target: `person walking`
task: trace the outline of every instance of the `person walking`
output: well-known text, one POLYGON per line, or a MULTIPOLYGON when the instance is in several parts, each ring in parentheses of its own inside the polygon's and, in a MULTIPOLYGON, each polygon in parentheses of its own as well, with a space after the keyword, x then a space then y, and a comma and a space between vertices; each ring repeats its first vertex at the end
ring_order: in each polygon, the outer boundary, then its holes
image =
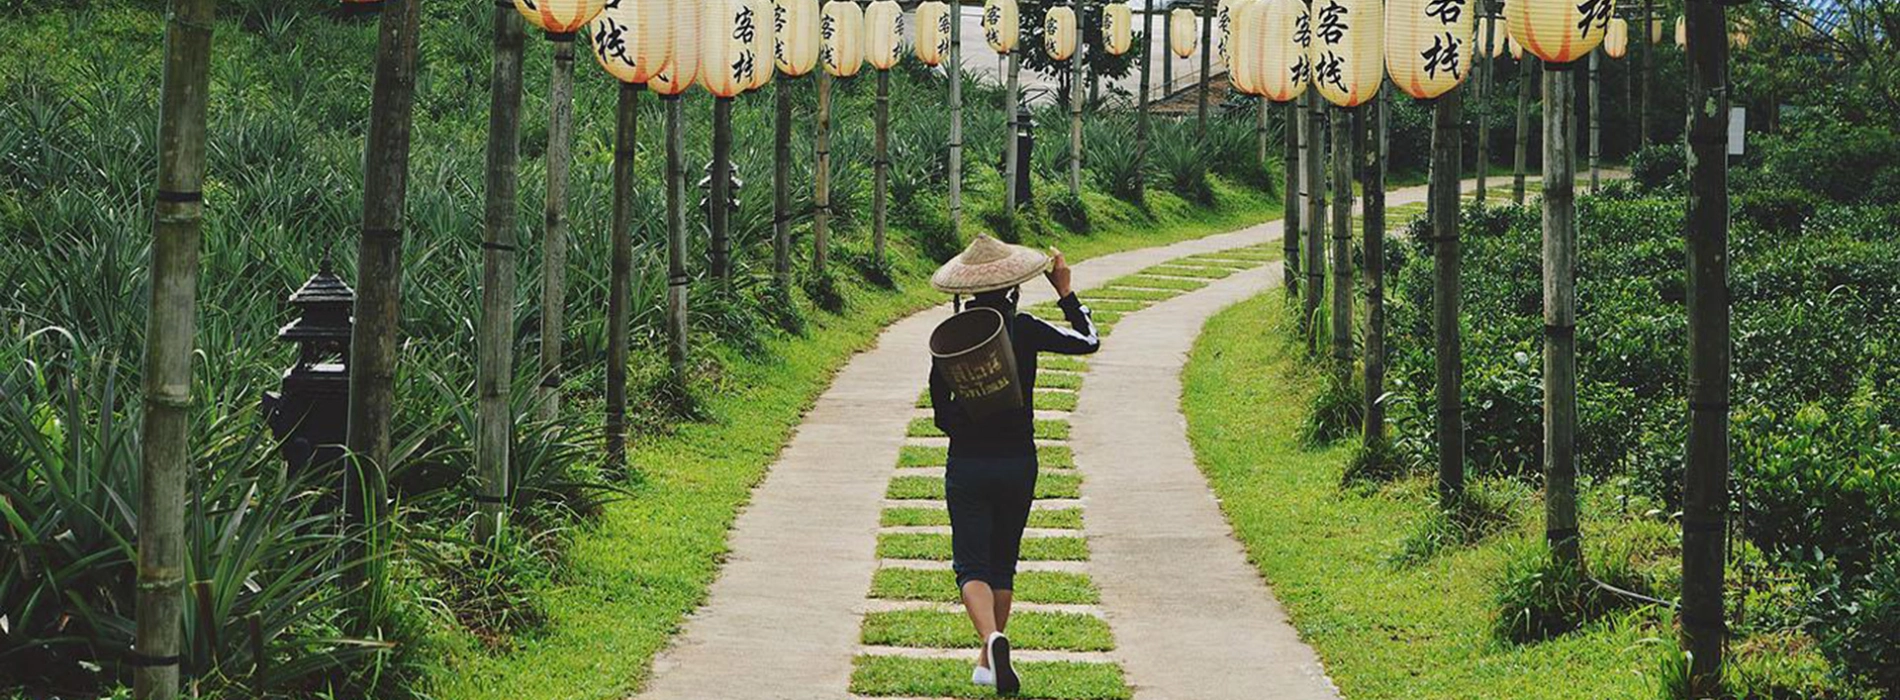
POLYGON ((1047 253, 1003 243, 984 234, 932 276, 933 288, 970 300, 958 310, 989 309, 1001 314, 1015 366, 1020 405, 993 411, 971 411, 939 365, 934 361, 929 380, 935 424, 949 439, 945 495, 952 527, 953 569, 964 607, 982 645, 971 682, 996 688, 999 694, 1016 694, 1021 680, 1011 664, 1007 634, 1021 540, 1032 508, 1038 465, 1034 434, 1034 386, 1039 352, 1086 356, 1101 347, 1089 310, 1071 290, 1071 273, 1059 249, 1047 253), (1042 274, 1054 288, 1066 328, 1017 311, 1021 284, 1042 274))

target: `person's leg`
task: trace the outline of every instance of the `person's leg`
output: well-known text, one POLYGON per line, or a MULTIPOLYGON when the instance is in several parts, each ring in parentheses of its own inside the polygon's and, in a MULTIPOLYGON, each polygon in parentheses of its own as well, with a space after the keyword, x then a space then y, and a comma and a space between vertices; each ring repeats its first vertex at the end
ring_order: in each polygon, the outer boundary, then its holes
MULTIPOLYGON (((998 630, 995 614, 994 593, 991 584, 993 563, 991 556, 994 509, 985 484, 980 479, 979 465, 952 458, 946 472, 946 500, 952 527, 953 568, 966 612, 981 640, 998 630)), ((987 649, 979 657, 979 665, 987 666, 987 649)))
POLYGON ((967 614, 975 629, 980 643, 978 666, 988 667, 988 647, 983 642, 988 640, 991 634, 1001 631, 995 613, 997 608, 995 592, 987 582, 980 580, 971 580, 964 583, 961 588, 963 601, 967 614))
POLYGON ((1020 464, 1011 465, 1003 488, 999 490, 999 502, 995 506, 990 551, 995 618, 998 631, 1006 631, 1013 601, 1014 578, 1020 554, 1021 542, 1032 508, 1037 469, 1032 458, 1020 464))

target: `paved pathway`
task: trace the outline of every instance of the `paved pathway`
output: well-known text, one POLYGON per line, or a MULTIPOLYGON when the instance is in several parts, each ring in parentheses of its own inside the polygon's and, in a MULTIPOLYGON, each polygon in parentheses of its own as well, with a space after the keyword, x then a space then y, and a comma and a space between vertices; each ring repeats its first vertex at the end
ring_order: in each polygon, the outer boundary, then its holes
MULTIPOLYGON (((1093 361, 1049 365, 1039 383, 1038 416, 1048 423, 1043 484, 1050 489, 1029 535, 1051 546, 1041 560, 1024 562, 1023 570, 1081 582, 1072 598, 1020 584, 1021 611, 1071 631, 1110 628, 1091 642, 1039 650, 1026 633, 1017 639, 1020 659, 1096 679, 1103 687, 1129 686, 1137 699, 1337 698, 1315 654, 1301 642, 1226 525, 1189 448, 1179 407, 1179 367, 1206 317, 1279 281, 1279 221, 1224 234, 1096 258, 1075 265, 1075 280, 1113 335, 1093 361)), ((638 698, 649 700, 797 700, 846 697, 857 673, 866 695, 942 696, 966 682, 976 640, 933 637, 915 630, 956 618, 940 492, 942 438, 932 436, 919 396, 927 372, 922 349, 929 331, 948 313, 947 305, 901 320, 882 333, 877 347, 850 360, 816 404, 735 523, 726 562, 705 603, 655 663, 651 680, 638 698), (902 679, 913 675, 940 680, 905 693, 902 679), (873 622, 905 622, 872 634, 873 622)), ((1024 289, 1023 307, 1050 314, 1048 286, 1034 283, 1024 289)), ((1422 202, 1424 187, 1391 192, 1389 208, 1422 202)))

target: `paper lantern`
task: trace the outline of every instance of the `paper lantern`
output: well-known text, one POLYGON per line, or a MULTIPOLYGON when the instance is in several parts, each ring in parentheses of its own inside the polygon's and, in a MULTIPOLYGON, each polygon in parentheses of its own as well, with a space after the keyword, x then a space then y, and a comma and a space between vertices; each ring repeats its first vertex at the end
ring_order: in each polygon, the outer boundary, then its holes
POLYGON ((644 84, 668 62, 670 43, 662 32, 664 15, 661 3, 654 0, 611 0, 586 30, 594 53, 601 66, 616 79, 631 84, 644 84))
POLYGON ((1473 44, 1474 13, 1465 0, 1392 0, 1385 9, 1386 61, 1388 71, 1397 87, 1415 99, 1434 99, 1459 86, 1469 74, 1475 50, 1473 44))
POLYGON ((519 13, 532 25, 551 35, 573 34, 584 27, 603 11, 607 0, 514 0, 514 4, 519 13))
POLYGON ((1729 36, 1731 46, 1738 49, 1744 49, 1748 47, 1751 40, 1752 20, 1745 16, 1736 15, 1730 17, 1731 25, 1729 36))
POLYGON ((1045 16, 1044 27, 1045 48, 1052 60, 1059 61, 1067 60, 1076 52, 1077 26, 1077 19, 1072 8, 1065 6, 1049 8, 1045 16))
POLYGON ((1263 26, 1260 19, 1264 9, 1264 3, 1254 2, 1239 8, 1234 12, 1230 48, 1232 55, 1229 66, 1230 81, 1234 90, 1243 94, 1261 96, 1261 50, 1263 26))
POLYGON ((1507 32, 1505 43, 1507 51, 1513 60, 1522 60, 1524 53, 1522 45, 1517 42, 1514 37, 1509 36, 1507 32))
POLYGON ((893 0, 874 0, 864 10, 864 35, 866 59, 876 70, 888 70, 895 66, 900 54, 903 17, 902 8, 893 0))
POLYGON ((1170 47, 1174 54, 1181 58, 1187 58, 1193 55, 1198 43, 1199 27, 1198 18, 1192 10, 1185 8, 1177 8, 1171 11, 1171 20, 1170 47))
POLYGON ((1486 18, 1485 22, 1488 27, 1486 35, 1489 43, 1488 50, 1488 55, 1494 59, 1504 55, 1510 42, 1508 35, 1501 20, 1496 18, 1486 18))
POLYGON ((703 13, 697 0, 645 0, 659 8, 655 16, 658 23, 656 34, 665 45, 669 59, 664 67, 653 75, 647 83, 650 90, 663 96, 678 96, 697 84, 703 63, 702 38, 703 13))
POLYGON ((1311 44, 1310 17, 1307 5, 1301 0, 1265 0, 1261 5, 1259 19, 1262 25, 1260 36, 1260 64, 1262 68, 1256 80, 1260 93, 1269 100, 1282 103, 1301 98, 1310 83, 1310 59, 1308 53, 1311 44))
POLYGON ((1679 17, 1675 24, 1674 39, 1677 46, 1682 47, 1686 47, 1687 41, 1687 34, 1686 17, 1679 17))
POLYGON ((915 48, 918 59, 927 66, 936 67, 948 56, 951 31, 951 18, 948 5, 943 2, 933 0, 919 5, 916 11, 916 31, 915 48))
POLYGON ((1629 39, 1627 22, 1621 18, 1613 18, 1610 25, 1609 30, 1603 44, 1605 54, 1611 59, 1621 59, 1627 55, 1629 39))
POLYGON ((1651 28, 1650 44, 1658 44, 1662 42, 1666 34, 1665 20, 1659 17, 1652 17, 1650 22, 1651 28))
POLYGON ((770 82, 775 73, 775 61, 772 57, 775 50, 776 40, 775 22, 776 14, 772 0, 744 0, 748 5, 752 6, 756 29, 752 35, 752 54, 756 63, 753 73, 753 79, 746 88, 748 92, 760 89, 770 82))
POLYGON ((1222 61, 1230 64, 1234 61, 1233 52, 1232 37, 1239 11, 1255 0, 1220 0, 1216 9, 1214 35, 1216 46, 1216 56, 1222 61))
POLYGON ((986 41, 995 52, 1006 55, 1012 53, 1019 43, 1021 31, 1018 5, 1016 0, 986 0, 981 19, 981 25, 986 41))
POLYGON ((816 66, 821 42, 819 38, 820 17, 818 0, 774 0, 774 62, 779 72, 794 78, 809 74, 816 66))
POLYGON ((1112 3, 1103 8, 1103 25, 1104 47, 1109 54, 1118 56, 1126 54, 1132 46, 1132 34, 1133 20, 1131 7, 1125 3, 1112 3))
POLYGON ((824 5, 820 31, 821 41, 820 59, 829 75, 840 78, 854 77, 861 69, 864 61, 864 17, 862 9, 852 0, 835 0, 824 5))
POLYGON ((702 0, 702 60, 699 81, 715 97, 729 98, 752 88, 758 74, 764 70, 762 56, 756 53, 761 25, 767 19, 760 14, 758 4, 750 0, 702 0))
POLYGON ((1615 11, 1615 0, 1511 0, 1505 4, 1504 13, 1508 32, 1524 49, 1548 64, 1568 64, 1593 52, 1607 35, 1609 22, 1615 11))
POLYGON ((1309 51, 1312 81, 1322 96, 1337 106, 1351 108, 1367 102, 1377 93, 1384 78, 1383 6, 1381 0, 1315 0, 1310 23, 1312 36, 1309 51))

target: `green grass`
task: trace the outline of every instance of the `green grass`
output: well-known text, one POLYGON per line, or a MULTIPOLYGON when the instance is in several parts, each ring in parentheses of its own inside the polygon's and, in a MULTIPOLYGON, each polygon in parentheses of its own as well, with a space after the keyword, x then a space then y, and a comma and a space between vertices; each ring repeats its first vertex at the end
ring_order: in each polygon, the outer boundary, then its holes
POLYGON ((1039 373, 1036 382, 1037 388, 1052 389, 1061 389, 1076 390, 1080 389, 1083 380, 1082 376, 1075 374, 1049 373, 1039 373))
POLYGON ((1162 275, 1174 277, 1191 277, 1209 279, 1221 279, 1233 275, 1238 270, 1222 267, 1211 267, 1172 265, 1163 265, 1144 269, 1141 274, 1148 275, 1162 275))
POLYGON ((1306 450, 1297 435, 1308 400, 1318 386, 1288 328, 1283 294, 1274 291, 1216 315, 1197 344, 1184 375, 1184 407, 1197 457, 1238 536, 1301 632, 1318 651, 1346 697, 1418 700, 1440 698, 1626 698, 1647 696, 1657 657, 1643 640, 1659 632, 1627 619, 1602 624, 1538 645, 1515 647, 1500 645, 1490 636, 1494 583, 1511 547, 1536 536, 1524 527, 1406 568, 1387 564, 1400 545, 1433 510, 1428 487, 1412 498, 1385 492, 1362 495, 1338 487, 1350 447, 1306 450))
MULTIPOLYGON (((980 643, 966 615, 961 612, 928 610, 906 610, 866 614, 861 629, 861 643, 868 645, 947 649, 958 648, 977 649, 980 643)), ((1105 620, 1091 615, 1075 613, 1019 612, 1011 614, 1008 634, 1012 648, 1035 650, 1106 651, 1114 648, 1113 636, 1105 620)))
MULTIPOLYGON (((922 659, 882 656, 861 656, 856 659, 849 690, 857 695, 945 698, 996 698, 992 689, 971 685, 969 678, 972 661, 949 659, 922 659)), ((1064 662, 1031 662, 1015 664, 1024 683, 1018 698, 1029 700, 1124 700, 1132 696, 1119 667, 1111 664, 1064 662)))
POLYGON ((1045 369, 1078 372, 1086 372, 1088 367, 1087 361, 1079 357, 1071 356, 1052 355, 1039 359, 1039 366, 1045 369))
POLYGON ((1241 271, 1255 268, 1263 264, 1265 260, 1239 260, 1216 257, 1192 256, 1179 259, 1170 262, 1170 266, 1212 270, 1241 271))
POLYGON ((1122 287, 1109 287, 1089 292, 1089 296, 1093 299, 1142 301, 1151 303, 1167 300, 1179 295, 1179 292, 1163 290, 1141 289, 1122 287))
MULTIPOLYGON (((944 447, 913 445, 906 445, 901 448, 898 463, 899 468, 941 467, 946 465, 948 457, 948 448, 944 447)), ((1073 449, 1063 445, 1039 446, 1037 452, 1040 466, 1046 469, 1074 469, 1073 449)))
POLYGON ((1073 412, 1076 408, 1077 394, 1070 392, 1038 392, 1035 398, 1036 409, 1073 412))
POLYGON ((1144 272, 1139 272, 1134 274, 1115 279, 1109 284, 1113 286, 1130 287, 1158 290, 1173 290, 1181 293, 1198 290, 1208 285, 1207 281, 1195 279, 1179 279, 1149 276, 1144 272))
MULTIPOLYGON (((1034 422, 1034 435, 1035 439, 1066 440, 1070 435, 1070 427, 1067 421, 1046 419, 1039 419, 1034 422)), ((908 427, 908 437, 943 437, 944 433, 929 418, 917 418, 912 420, 908 427)))
MULTIPOLYGON (((893 477, 887 489, 887 498, 898 500, 909 500, 928 499, 941 500, 944 496, 943 478, 935 476, 906 476, 893 477)), ((1039 499, 1060 498, 1079 498, 1080 474, 1045 471, 1038 476, 1035 497, 1039 499)))
MULTIPOLYGON (((911 559, 941 561, 949 561, 952 557, 951 536, 943 534, 884 533, 878 537, 877 557, 887 559, 911 559)), ((1021 561, 1082 561, 1088 558, 1089 551, 1085 540, 1080 537, 1061 536, 1057 537, 1026 537, 1022 540, 1021 561)))
MULTIPOLYGON (((874 576, 870 598, 952 603, 960 601, 953 574, 946 571, 902 568, 880 568, 874 576)), ((1015 595, 1018 602, 1054 604, 1096 604, 1100 602, 1100 592, 1086 574, 1065 572, 1024 571, 1017 574, 1015 595)))
MULTIPOLYGON (((882 526, 944 526, 950 523, 947 510, 942 508, 905 507, 901 508, 887 508, 879 521, 882 526)), ((1063 509, 1038 509, 1032 511, 1028 523, 1029 527, 1038 528, 1079 530, 1082 526, 1082 512, 1078 509, 1067 508, 1063 509)))

